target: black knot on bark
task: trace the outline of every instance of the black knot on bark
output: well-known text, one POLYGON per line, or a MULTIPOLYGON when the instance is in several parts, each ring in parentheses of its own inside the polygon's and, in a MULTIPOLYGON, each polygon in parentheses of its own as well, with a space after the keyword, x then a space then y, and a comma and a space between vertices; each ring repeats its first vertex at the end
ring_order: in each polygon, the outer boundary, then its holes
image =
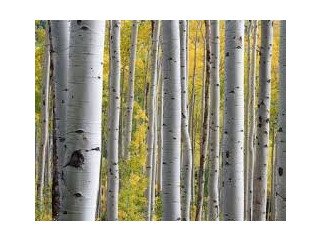
POLYGON ((283 174, 283 168, 279 167, 278 170, 279 176, 282 176, 283 174))
POLYGON ((84 163, 84 157, 80 150, 77 150, 73 152, 70 158, 69 164, 68 162, 64 167, 69 166, 71 166, 77 168, 83 167, 82 166, 84 163))

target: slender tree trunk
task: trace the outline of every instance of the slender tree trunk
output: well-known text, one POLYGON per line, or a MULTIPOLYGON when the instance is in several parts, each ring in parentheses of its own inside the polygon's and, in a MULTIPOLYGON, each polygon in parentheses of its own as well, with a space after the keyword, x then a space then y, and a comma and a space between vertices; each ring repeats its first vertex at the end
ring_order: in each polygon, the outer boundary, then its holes
POLYGON ((205 168, 207 155, 209 120, 209 116, 208 112, 209 106, 209 99, 210 65, 210 43, 209 45, 210 27, 209 22, 207 19, 205 22, 206 29, 205 46, 206 44, 205 65, 205 72, 206 72, 204 81, 205 87, 204 95, 203 110, 203 118, 202 127, 201 142, 200 157, 199 178, 199 186, 197 199, 196 220, 201 222, 202 216, 202 211, 204 194, 205 174, 205 168))
POLYGON ((247 182, 248 180, 247 189, 247 199, 246 204, 245 219, 249 221, 251 220, 252 214, 253 189, 253 169, 255 153, 254 139, 255 135, 256 126, 255 115, 256 115, 255 110, 255 98, 256 92, 255 94, 256 70, 256 61, 257 39, 257 35, 258 23, 255 19, 253 22, 253 44, 252 48, 250 65, 249 88, 249 106, 248 115, 249 127, 247 153, 247 169, 248 167, 247 176, 247 182))
POLYGON ((127 100, 126 119, 126 130, 124 135, 125 139, 124 142, 124 157, 125 159, 129 159, 130 155, 130 149, 132 130, 133 107, 134 101, 134 88, 135 72, 136 52, 137 46, 138 28, 139 22, 135 19, 132 24, 131 41, 130 57, 129 76, 129 87, 127 100))
POLYGON ((37 193, 37 197, 41 207, 43 200, 43 194, 44 180, 45 170, 46 154, 48 150, 48 128, 49 120, 48 122, 49 112, 49 91, 50 69, 50 54, 49 31, 49 27, 47 22, 46 24, 46 39, 44 49, 45 47, 44 61, 43 66, 44 66, 42 74, 42 94, 41 117, 41 138, 40 153, 41 153, 40 157, 38 174, 39 174, 38 180, 37 193))
POLYGON ((249 113, 250 109, 250 98, 251 100, 250 84, 251 70, 252 72, 251 66, 252 68, 251 61, 252 61, 251 56, 251 38, 252 20, 249 20, 246 30, 247 36, 247 80, 245 100, 245 127, 244 156, 244 190, 245 204, 244 202, 245 219, 243 220, 247 220, 247 212, 249 193, 249 177, 248 173, 249 163, 249 129, 251 124, 250 119, 249 113))
POLYGON ((150 221, 151 217, 152 205, 152 175, 154 166, 153 163, 154 139, 154 135, 155 123, 154 125, 156 114, 155 105, 157 89, 157 61, 158 55, 159 33, 159 21, 156 21, 153 31, 152 43, 151 58, 151 74, 150 89, 150 93, 148 113, 148 146, 147 163, 146 170, 148 182, 147 195, 147 208, 146 221, 150 221))
POLYGON ((61 176, 63 185, 62 192, 62 214, 60 220, 95 220, 96 208, 99 186, 99 178, 101 151, 101 130, 102 88, 103 66, 102 68, 103 56, 105 25, 105 21, 94 21, 78 20, 76 21, 71 21, 71 25, 69 65, 69 70, 67 87, 68 99, 66 106, 67 112, 66 111, 65 156, 61 176))
POLYGON ((209 160, 210 164, 209 173, 209 215, 209 220, 214 221, 219 221, 219 187, 218 183, 219 175, 219 165, 220 143, 219 145, 220 137, 220 116, 219 118, 220 110, 220 79, 219 75, 220 57, 220 42, 219 25, 219 21, 215 20, 211 22, 211 37, 210 41, 211 49, 210 60, 211 64, 210 71, 211 71, 210 78, 210 86, 211 84, 210 93, 211 106, 210 109, 210 147, 209 160))
MULTIPOLYGON (((198 41, 198 33, 201 26, 201 21, 199 21, 196 29, 194 45, 194 56, 193 61, 194 65, 193 68, 192 87, 191 96, 191 100, 190 102, 192 103, 189 110, 189 122, 193 123, 194 110, 195 96, 195 82, 196 78, 197 58, 198 41)), ((193 132, 193 124, 192 124, 190 125, 189 126, 189 132, 193 132)), ((193 151, 194 153, 194 150, 193 151)))
POLYGON ((177 21, 164 20, 162 23, 163 33, 163 40, 162 44, 163 54, 163 74, 164 96, 163 128, 163 184, 162 201, 163 205, 162 220, 166 221, 181 220, 180 187, 180 161, 181 139, 181 95, 180 72, 180 51, 179 28, 179 22, 177 21))
POLYGON ((259 220, 264 222, 266 219, 267 187, 267 167, 269 139, 270 104, 271 92, 271 62, 272 50, 273 30, 272 28, 273 22, 269 20, 261 21, 261 45, 260 68, 260 88, 258 108, 258 117, 257 140, 257 144, 256 148, 257 154, 254 166, 253 195, 253 220, 255 221, 259 220))
POLYGON ((161 195, 162 189, 162 180, 163 152, 163 83, 161 66, 163 66, 160 64, 158 72, 159 72, 159 88, 158 86, 159 92, 159 119, 160 117, 159 124, 159 130, 158 147, 159 151, 158 160, 158 190, 161 195))
POLYGON ((182 128, 183 150, 184 158, 183 156, 182 176, 182 180, 181 187, 182 191, 181 198, 181 210, 182 220, 189 221, 190 212, 191 190, 191 181, 192 159, 192 149, 191 142, 188 125, 189 125, 188 102, 188 77, 187 54, 188 49, 187 34, 187 21, 183 20, 180 23, 180 53, 181 75, 181 99, 182 107, 181 105, 182 113, 182 123, 181 121, 182 128))
MULTIPOLYGON (((153 152, 153 156, 152 161, 153 161, 152 165, 153 167, 152 171, 151 188, 151 214, 150 219, 152 222, 155 212, 155 188, 157 165, 156 166, 157 161, 157 157, 158 147, 157 148, 158 137, 157 124, 158 126, 157 119, 157 114, 155 114, 154 119, 154 133, 153 152)), ((155 103, 154 110, 155 108, 155 113, 157 113, 158 104, 157 103, 157 94, 156 95, 155 99, 155 103)), ((157 92, 157 90, 156 88, 156 94, 157 92)))
POLYGON ((286 221, 286 22, 284 19, 280 24, 280 47, 279 68, 280 66, 279 75, 280 82, 279 105, 278 127, 277 140, 276 160, 275 187, 275 220, 280 221, 286 221))
POLYGON ((119 168, 118 163, 119 155, 118 151, 119 129, 120 105, 120 70, 121 66, 120 49, 120 20, 112 20, 111 24, 110 47, 111 60, 110 85, 109 94, 110 92, 109 114, 110 118, 109 123, 109 136, 108 165, 107 202, 107 220, 112 221, 118 220, 118 205, 119 183, 119 168))
POLYGON ((69 50, 70 24, 70 21, 61 21, 51 21, 51 27, 52 61, 53 65, 52 69, 53 73, 54 94, 53 123, 53 169, 52 192, 52 219, 57 220, 59 217, 61 209, 61 172, 65 150, 64 146, 66 129, 66 115, 67 89, 69 50))
POLYGON ((226 76, 225 81, 224 134, 223 158, 224 166, 224 220, 240 221, 244 220, 244 182, 243 167, 244 121, 244 48, 244 21, 236 21, 226 21, 226 27, 225 32, 226 36, 225 59, 225 72, 226 76))

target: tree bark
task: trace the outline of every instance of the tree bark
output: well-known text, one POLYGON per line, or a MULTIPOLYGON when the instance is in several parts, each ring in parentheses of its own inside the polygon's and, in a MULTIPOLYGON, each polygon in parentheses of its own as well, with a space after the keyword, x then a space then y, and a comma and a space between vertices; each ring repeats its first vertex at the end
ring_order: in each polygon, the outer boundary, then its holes
POLYGON ((248 169, 247 174, 247 182, 248 180, 247 189, 247 197, 246 206, 245 219, 250 221, 252 217, 252 212, 253 190, 253 168, 255 157, 255 143, 254 141, 256 128, 255 111, 255 104, 256 100, 255 96, 256 94, 255 90, 256 74, 256 59, 257 41, 257 37, 258 21, 254 19, 253 24, 253 41, 251 61, 249 81, 249 105, 248 118, 249 124, 248 143, 247 150, 248 148, 247 157, 247 165, 248 169))
POLYGON ((244 204, 245 218, 244 220, 246 220, 248 203, 249 193, 249 176, 248 172, 249 164, 249 130, 251 122, 250 121, 249 110, 250 112, 250 103, 251 95, 250 88, 251 66, 251 38, 252 20, 249 20, 247 26, 246 25, 247 41, 247 80, 245 100, 245 127, 244 156, 245 165, 244 166, 244 194, 245 200, 244 204))
POLYGON ((280 89, 279 96, 279 104, 278 127, 277 139, 276 162, 275 185, 275 220, 280 221, 286 221, 286 22, 284 19, 280 24, 280 41, 279 74, 280 89))
POLYGON ((136 54, 137 44, 138 30, 139 22, 135 19, 132 24, 131 41, 130 56, 129 77, 129 87, 127 99, 127 106, 125 120, 126 118, 126 130, 124 136, 125 140, 124 141, 124 158, 129 160, 130 156, 130 149, 132 130, 133 107, 134 103, 134 92, 135 70, 136 54))
POLYGON ((208 182, 209 186, 209 220, 214 221, 219 221, 219 187, 218 183, 219 175, 219 160, 220 146, 219 141, 220 137, 220 116, 219 118, 220 110, 220 79, 219 75, 220 57, 220 42, 219 25, 219 21, 215 20, 211 22, 211 32, 210 43, 211 47, 210 62, 211 62, 210 69, 210 98, 211 102, 210 113, 210 143, 209 164, 210 162, 209 171, 209 178, 208 182))
POLYGON ((179 21, 162 20, 163 38, 162 46, 163 52, 163 63, 164 107, 165 111, 163 113, 163 183, 162 202, 163 206, 162 215, 162 220, 167 221, 181 220, 180 187, 180 163, 181 141, 181 95, 180 72, 180 51, 179 28, 179 21))
POLYGON ((255 161, 254 168, 253 191, 253 221, 266 221, 267 186, 267 169, 269 138, 270 107, 271 91, 271 70, 273 30, 272 28, 273 22, 269 20, 265 20, 261 22, 261 45, 260 68, 260 87, 258 107, 257 143, 256 150, 257 155, 255 161))
POLYGON ((225 58, 225 75, 226 73, 225 83, 224 136, 223 157, 224 167, 224 220, 230 221, 242 221, 244 218, 244 182, 243 167, 244 121, 244 52, 244 21, 226 21, 226 26, 225 33, 226 37, 225 58))
POLYGON ((119 184, 119 168, 118 163, 119 155, 118 151, 119 139, 119 128, 120 106, 120 69, 121 65, 120 50, 120 20, 112 20, 111 26, 110 45, 111 63, 110 82, 109 117, 110 115, 109 124, 109 132, 108 169, 107 198, 107 220, 112 221, 118 220, 118 206, 119 184))
POLYGON ((151 73, 150 90, 150 94, 148 110, 148 147, 146 171, 148 181, 147 196, 147 208, 146 221, 150 221, 151 217, 152 207, 152 177, 154 165, 153 166, 154 146, 154 139, 156 110, 155 105, 157 89, 157 65, 158 51, 160 26, 159 25, 159 21, 156 21, 154 26, 152 39, 151 60, 151 73))
POLYGON ((65 146, 65 157, 63 163, 61 181, 63 185, 62 192, 62 214, 60 220, 73 220, 80 221, 95 220, 96 206, 99 187, 99 178, 101 150, 101 120, 102 98, 103 56, 105 25, 105 21, 97 21, 77 20, 71 22, 69 65, 69 70, 67 88, 66 121, 65 146))
POLYGON ((182 220, 189 221, 190 212, 191 190, 191 181, 192 159, 192 148, 188 125, 189 126, 188 101, 188 70, 187 53, 188 49, 187 32, 187 21, 183 20, 178 23, 180 23, 180 53, 181 75, 181 99, 182 107, 181 105, 182 113, 182 123, 181 121, 182 129, 183 150, 184 158, 183 156, 182 177, 182 182, 181 187, 182 191, 181 198, 181 210, 182 220))
POLYGON ((51 21, 52 58, 53 68, 53 80, 55 96, 54 101, 54 114, 53 123, 54 127, 53 138, 53 169, 52 192, 52 219, 56 221, 59 217, 61 209, 61 172, 65 150, 64 146, 66 129, 66 118, 67 86, 68 73, 69 55, 69 48, 70 26, 70 21, 61 21, 51 21))

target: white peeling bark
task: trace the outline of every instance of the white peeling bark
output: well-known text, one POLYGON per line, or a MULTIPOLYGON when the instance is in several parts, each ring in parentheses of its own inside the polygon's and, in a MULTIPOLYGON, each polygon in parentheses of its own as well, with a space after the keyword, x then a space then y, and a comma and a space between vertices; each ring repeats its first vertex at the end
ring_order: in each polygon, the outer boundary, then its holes
POLYGON ((99 180, 101 149, 101 121, 102 99, 103 56, 105 25, 105 21, 94 21, 78 20, 71 22, 69 65, 68 81, 67 86, 68 92, 67 110, 66 114, 65 155, 62 171, 62 184, 64 185, 62 189, 62 214, 60 220, 95 220, 96 206, 99 187, 99 180))
POLYGON ((129 87, 127 99, 127 108, 125 113, 126 125, 124 137, 124 157, 125 159, 129 159, 130 155, 130 149, 132 130, 133 107, 134 103, 134 92, 135 70, 136 55, 138 31, 139 21, 135 20, 134 20, 132 24, 131 39, 130 57, 129 76, 129 87))
MULTIPOLYGON (((158 166, 157 170, 158 176, 158 191, 161 195, 162 189, 162 176, 163 148, 163 87, 162 72, 161 68, 162 64, 159 64, 159 71, 158 69, 159 77, 159 87, 158 85, 159 93, 159 124, 158 143, 158 147, 159 151, 158 158, 158 166)), ((161 58, 158 62, 162 62, 161 58)))
POLYGON ((282 20, 280 24, 280 41, 279 74, 280 91, 279 94, 279 105, 278 124, 277 143, 275 177, 275 220, 280 221, 286 221, 286 21, 282 20))
POLYGON ((225 85, 224 134, 223 158, 224 166, 224 220, 240 221, 244 220, 244 186, 243 163, 244 125, 244 51, 244 21, 233 21, 226 21, 226 27, 225 32, 226 36, 225 59, 225 72, 226 76, 225 85))
POLYGON ((267 166, 269 147, 269 133, 270 111, 271 87, 271 62, 272 58, 273 22, 269 20, 265 20, 261 22, 261 44, 260 67, 260 88, 258 105, 257 134, 256 159, 254 165, 253 194, 253 215, 252 219, 255 221, 266 221, 267 186, 267 166))
POLYGON ((37 196, 41 206, 43 200, 43 191, 44 185, 46 157, 48 149, 48 128, 49 120, 48 122, 49 114, 49 90, 50 68, 50 54, 49 31, 49 27, 47 22, 46 25, 46 37, 44 49, 44 57, 42 77, 42 86, 41 119, 41 140, 40 151, 41 155, 40 156, 38 176, 37 196))
POLYGON ((180 72, 180 50, 179 27, 179 21, 162 20, 163 38, 162 44, 163 54, 163 69, 164 101, 163 124, 163 183, 162 202, 163 206, 162 215, 162 220, 167 221, 181 220, 180 197, 180 163, 181 141, 181 95, 180 72))
POLYGON ((182 177, 181 190, 182 188, 181 197, 181 210, 182 220, 189 221, 190 212, 191 192, 191 185, 192 163, 192 149, 190 136, 189 131, 189 125, 188 102, 188 77, 187 54, 188 50, 187 31, 187 20, 180 20, 180 54, 181 76, 181 88, 182 120, 181 125, 182 123, 183 154, 184 154, 183 160, 182 173, 182 177))
POLYGON ((219 187, 218 183, 219 175, 219 163, 220 143, 219 145, 220 119, 219 117, 220 113, 220 79, 219 75, 220 59, 220 40, 219 25, 219 21, 215 20, 210 22, 211 30, 210 44, 211 46, 210 63, 211 61, 210 70, 210 98, 211 102, 210 113, 210 133, 209 144, 210 148, 209 157, 209 177, 208 181, 209 203, 209 220, 214 221, 219 221, 219 187))
POLYGON ((61 203, 61 172, 65 150, 64 146, 66 129, 66 118, 67 86, 68 73, 69 55, 69 48, 70 26, 70 21, 62 20, 51 21, 51 30, 52 50, 53 72, 54 91, 55 91, 54 117, 55 133, 54 145, 56 153, 56 159, 53 159, 53 166, 52 205, 53 217, 57 218, 60 213, 61 203))
POLYGON ((158 56, 159 36, 160 31, 159 30, 159 21, 155 21, 154 26, 152 39, 151 60, 151 74, 150 89, 150 93, 148 111, 148 136, 147 151, 148 149, 147 158, 146 173, 148 181, 147 196, 147 205, 146 220, 150 222, 152 207, 152 178, 153 168, 155 167, 153 159, 154 153, 154 139, 156 110, 155 105, 157 89, 157 60, 158 56))
POLYGON ((118 220, 118 206, 119 184, 119 168, 118 164, 119 154, 118 150, 119 146, 119 135, 120 101, 120 69, 121 65, 120 50, 120 20, 112 20, 111 25, 110 46, 111 62, 111 66, 109 90, 110 97, 109 110, 109 129, 108 152, 108 167, 107 172, 108 172, 107 195, 107 220, 112 221, 118 220))

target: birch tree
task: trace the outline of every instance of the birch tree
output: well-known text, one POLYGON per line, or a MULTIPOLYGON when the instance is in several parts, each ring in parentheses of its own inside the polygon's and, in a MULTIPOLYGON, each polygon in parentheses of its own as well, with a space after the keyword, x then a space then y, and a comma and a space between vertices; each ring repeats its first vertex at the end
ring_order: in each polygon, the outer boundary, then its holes
POLYGON ((253 190, 253 167, 255 154, 254 141, 256 125, 255 116, 256 116, 255 109, 255 104, 256 100, 255 95, 256 95, 255 91, 256 73, 256 61, 257 39, 257 35, 258 21, 254 20, 253 23, 253 44, 251 54, 250 68, 249 85, 249 102, 248 119, 249 123, 248 134, 247 159, 247 169, 248 167, 247 176, 247 182, 248 180, 247 189, 247 196, 245 218, 247 220, 251 220, 252 212, 253 190))
POLYGON ((181 220, 180 187, 180 161, 181 139, 181 95, 180 72, 180 51, 179 28, 179 22, 177 21, 164 20, 162 23, 163 41, 162 39, 163 59, 163 90, 164 98, 163 127, 163 183, 162 202, 163 206, 162 213, 162 220, 167 221, 181 220))
POLYGON ((52 213, 53 219, 58 219, 61 206, 61 200, 60 196, 61 190, 61 172, 65 150, 64 146, 66 129, 66 113, 67 91, 68 91, 67 87, 69 56, 69 54, 70 21, 62 20, 57 21, 51 21, 52 56, 53 68, 53 79, 55 95, 54 112, 54 119, 53 119, 55 128, 54 131, 54 146, 56 153, 56 157, 54 153, 53 164, 53 171, 52 194, 52 213))
POLYGON ((280 83, 279 102, 278 126, 277 141, 276 161, 275 184, 275 220, 286 221, 286 21, 284 20, 280 22, 280 41, 279 74, 280 83))
POLYGON ((188 79, 187 56, 188 47, 187 36, 187 21, 182 20, 179 22, 180 26, 180 54, 181 76, 181 108, 182 110, 181 115, 182 123, 181 121, 182 129, 183 151, 184 156, 183 159, 182 173, 182 177, 181 190, 182 188, 181 197, 181 210, 182 220, 188 221, 190 214, 191 188, 191 182, 192 160, 192 148, 188 125, 189 126, 188 101, 188 79))
POLYGON ((151 216, 152 204, 152 177, 153 169, 156 166, 153 164, 154 148, 154 139, 156 110, 155 105, 157 89, 157 60, 158 56, 159 34, 159 21, 155 21, 154 26, 152 39, 151 60, 151 73, 150 90, 150 94, 148 110, 148 140, 147 163, 146 170, 148 182, 147 195, 147 211, 146 220, 150 220, 151 216))
POLYGON ((127 100, 126 119, 126 130, 124 136, 125 140, 124 141, 124 157, 125 159, 129 159, 130 155, 130 147, 132 131, 133 106, 134 102, 134 91, 135 69, 136 55, 137 43, 138 31, 139 21, 135 20, 134 20, 132 24, 131 41, 130 56, 129 77, 129 88, 127 100))
POLYGON ((243 163, 244 119, 244 92, 243 88, 244 80, 244 21, 233 21, 226 21, 225 34, 226 38, 225 55, 225 95, 224 118, 224 139, 223 154, 224 176, 224 220, 240 221, 244 219, 244 186, 243 163))
POLYGON ((205 57, 204 62, 204 74, 203 80, 204 78, 203 99, 203 112, 202 110, 203 115, 201 139, 200 160, 199 174, 198 178, 199 186, 197 200, 196 216, 196 220, 199 221, 202 219, 202 213, 204 193, 205 173, 206 159, 207 155, 209 122, 209 116, 208 112, 209 106, 209 95, 210 61, 210 46, 209 42, 210 30, 209 22, 207 19, 205 22, 205 27, 206 31, 205 36, 205 50, 206 52, 204 56, 205 57))
POLYGON ((244 191, 245 203, 244 207, 245 215, 245 217, 247 213, 248 191, 249 181, 248 177, 249 157, 248 151, 249 153, 249 133, 250 119, 249 115, 250 107, 250 97, 251 99, 250 91, 250 87, 251 65, 251 38, 252 20, 249 20, 247 25, 246 26, 247 48, 247 53, 246 51, 247 57, 247 80, 245 102, 245 127, 244 131, 245 135, 244 148, 244 160, 245 164, 244 169, 244 191))
POLYGON ((121 65, 120 50, 120 20, 112 20, 111 24, 110 47, 111 61, 109 91, 110 96, 109 103, 109 117, 110 115, 109 124, 108 153, 108 165, 107 170, 108 174, 107 193, 107 220, 112 221, 118 220, 118 205, 119 183, 119 170, 118 161, 119 155, 118 151, 119 145, 119 129, 120 107, 120 69, 121 65))
POLYGON ((260 72, 260 85, 258 107, 257 132, 257 136, 256 157, 254 167, 253 194, 253 220, 255 221, 259 220, 264 222, 266 219, 267 187, 267 164, 269 147, 269 133, 270 111, 271 85, 271 64, 272 56, 273 22, 269 20, 261 21, 261 39, 260 72))
POLYGON ((44 57, 42 77, 42 84, 41 107, 41 138, 40 153, 41 153, 40 157, 38 174, 37 193, 38 200, 41 206, 43 199, 43 194, 44 180, 45 170, 46 154, 48 150, 48 131, 49 105, 49 90, 50 68, 50 54, 49 31, 48 20, 46 23, 46 37, 44 49, 44 57))
POLYGON ((219 21, 215 20, 210 22, 211 29, 210 40, 211 49, 210 58, 210 86, 210 102, 211 100, 210 109, 210 137, 209 144, 210 148, 209 157, 209 178, 208 182, 209 188, 209 220, 214 221, 219 221, 219 187, 218 183, 219 175, 219 159, 220 143, 219 145, 220 120, 219 116, 220 112, 220 80, 219 76, 220 56, 220 40, 219 25, 219 21))
POLYGON ((77 20, 71 22, 69 57, 69 68, 67 88, 66 122, 65 145, 65 155, 61 176, 63 185, 62 192, 62 214, 60 220, 95 220, 96 206, 99 187, 99 179, 101 150, 101 121, 102 99, 103 53, 104 45, 105 21, 95 21, 77 20))

